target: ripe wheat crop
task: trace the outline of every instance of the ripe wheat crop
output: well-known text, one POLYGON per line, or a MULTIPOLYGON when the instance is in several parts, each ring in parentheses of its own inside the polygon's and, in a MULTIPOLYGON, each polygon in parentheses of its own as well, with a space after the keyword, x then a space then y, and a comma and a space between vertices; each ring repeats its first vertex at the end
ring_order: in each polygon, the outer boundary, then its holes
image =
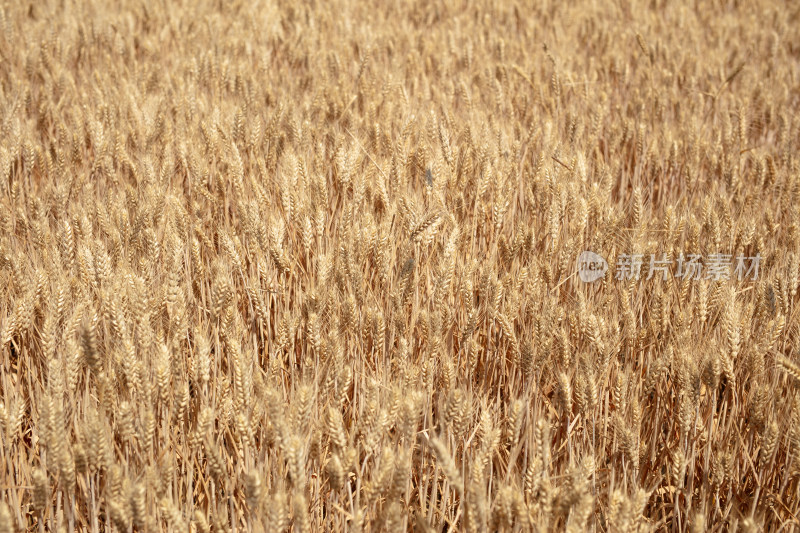
POLYGON ((798 531, 800 521, 800 295, 800 11, 793 1, 465 2, 254 1, 0 0, 0 532, 608 531, 798 531), (586 250, 606 272, 591 282, 581 279, 578 258, 586 250), (734 271, 742 257, 760 259, 758 271, 734 271), (715 275, 679 275, 676 264, 715 275), (713 260, 730 259, 730 270, 712 270, 713 260))

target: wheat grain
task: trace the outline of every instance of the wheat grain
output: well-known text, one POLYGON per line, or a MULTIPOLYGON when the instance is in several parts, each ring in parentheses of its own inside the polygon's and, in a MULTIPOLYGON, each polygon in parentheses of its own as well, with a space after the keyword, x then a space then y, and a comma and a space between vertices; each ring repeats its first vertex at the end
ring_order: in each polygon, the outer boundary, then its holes
POLYGON ((0 493, 0 530, 354 530, 598 530, 779 529, 800 512, 794 476, 800 467, 795 346, 800 324, 793 310, 799 282, 796 86, 790 45, 798 35, 783 7, 760 0, 728 6, 722 18, 709 6, 653 2, 618 14, 583 1, 551 10, 520 4, 366 6, 347 0, 303 6, 200 5, 147 7, 135 0, 127 6, 76 4, 66 11, 47 3, 0 7, 0 351, 0 439, 8 481, 0 493), (576 277, 575 260, 585 249, 606 258, 605 275, 593 284, 576 277), (630 254, 641 254, 642 271, 619 276, 630 254), (673 260, 665 278, 649 270, 650 258, 673 260), (553 30, 560 35, 537 53, 527 44, 553 30), (710 254, 731 258, 718 277, 711 268, 710 254), (592 53, 574 54, 575 42, 592 53))

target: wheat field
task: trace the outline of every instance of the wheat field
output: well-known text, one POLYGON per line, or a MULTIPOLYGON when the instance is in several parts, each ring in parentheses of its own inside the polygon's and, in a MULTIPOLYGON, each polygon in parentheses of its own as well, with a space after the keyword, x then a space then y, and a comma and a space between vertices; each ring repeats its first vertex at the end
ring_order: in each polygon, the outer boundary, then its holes
POLYGON ((116 532, 800 531, 800 295, 800 5, 773 1, 443 2, 272 1, 2 0, 0 4, 0 533, 59 531, 116 532), (585 250, 603 259, 596 282, 583 280, 585 250))

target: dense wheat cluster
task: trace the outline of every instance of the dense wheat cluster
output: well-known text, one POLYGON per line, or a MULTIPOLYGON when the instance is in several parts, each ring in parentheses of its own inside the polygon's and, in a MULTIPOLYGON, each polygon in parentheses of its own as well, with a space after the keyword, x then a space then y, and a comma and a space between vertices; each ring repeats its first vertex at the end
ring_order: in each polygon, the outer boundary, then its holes
POLYGON ((0 2, 0 533, 19 531, 609 531, 796 530, 800 522, 800 319, 796 308, 800 275, 800 16, 795 3, 622 1, 618 2, 390 2, 182 1, 50 1, 0 2), (762 258, 757 278, 649 276, 647 258, 716 254, 762 258), (576 259, 586 249, 606 257, 610 270, 595 284, 578 279, 576 259), (630 253, 646 257, 641 278, 616 279, 615 266, 630 253))

